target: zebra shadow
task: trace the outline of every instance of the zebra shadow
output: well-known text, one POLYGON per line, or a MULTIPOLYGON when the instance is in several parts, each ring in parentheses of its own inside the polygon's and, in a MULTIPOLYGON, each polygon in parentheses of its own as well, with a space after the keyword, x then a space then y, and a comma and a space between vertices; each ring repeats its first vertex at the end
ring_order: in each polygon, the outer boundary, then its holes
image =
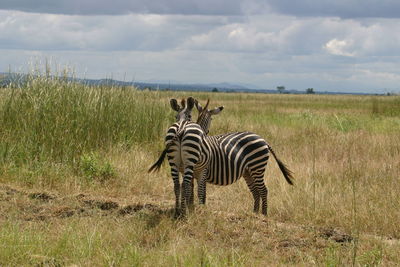
POLYGON ((171 219, 173 220, 180 219, 180 217, 175 216, 175 208, 163 208, 154 204, 131 204, 133 205, 128 205, 118 210, 119 215, 123 216, 127 216, 131 215, 140 216, 146 223, 146 227, 149 229, 156 227, 163 219, 171 219))

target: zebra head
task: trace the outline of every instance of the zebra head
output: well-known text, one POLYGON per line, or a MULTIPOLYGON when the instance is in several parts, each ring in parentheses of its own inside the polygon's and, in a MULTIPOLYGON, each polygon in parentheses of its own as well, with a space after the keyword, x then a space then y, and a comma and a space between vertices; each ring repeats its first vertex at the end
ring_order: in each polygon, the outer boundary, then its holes
POLYGON ((218 114, 225 108, 222 106, 209 110, 208 108, 209 102, 209 98, 204 108, 201 105, 196 99, 195 103, 196 107, 199 113, 197 121, 197 124, 199 124, 205 133, 208 134, 209 130, 211 124, 212 116, 218 114))
POLYGON ((177 100, 175 99, 171 99, 170 102, 171 108, 177 112, 176 116, 176 122, 181 123, 185 121, 191 121, 191 113, 193 108, 196 101, 193 97, 189 97, 186 101, 183 98, 181 101, 181 106, 179 105, 177 100))

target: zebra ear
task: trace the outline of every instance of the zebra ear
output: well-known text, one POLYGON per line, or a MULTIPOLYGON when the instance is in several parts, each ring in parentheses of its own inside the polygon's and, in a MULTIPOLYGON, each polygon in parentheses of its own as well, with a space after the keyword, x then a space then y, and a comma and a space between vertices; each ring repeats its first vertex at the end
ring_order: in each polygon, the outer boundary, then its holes
POLYGON ((193 97, 189 97, 187 100, 187 108, 188 110, 192 110, 194 106, 195 102, 195 99, 193 97))
POLYGON ((195 105, 199 113, 201 113, 203 109, 200 103, 196 100, 195 101, 195 105))
POLYGON ((208 110, 208 108, 210 100, 208 99, 204 108, 203 107, 204 110, 208 110))
POLYGON ((212 110, 210 112, 211 115, 216 115, 220 113, 224 108, 225 107, 221 106, 217 108, 215 108, 212 110))
POLYGON ((176 99, 171 99, 170 102, 171 108, 176 111, 179 112, 180 108, 180 107, 176 99))

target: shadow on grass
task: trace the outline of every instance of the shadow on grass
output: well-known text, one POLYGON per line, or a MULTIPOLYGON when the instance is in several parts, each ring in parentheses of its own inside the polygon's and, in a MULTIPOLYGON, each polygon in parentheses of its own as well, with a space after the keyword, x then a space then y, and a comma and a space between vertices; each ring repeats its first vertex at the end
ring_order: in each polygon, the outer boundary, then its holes
POLYGON ((160 223, 163 218, 175 219, 174 212, 174 208, 163 208, 157 205, 152 204, 148 203, 149 204, 134 204, 128 205, 118 210, 118 214, 121 216, 133 215, 139 212, 140 216, 145 220, 148 230, 155 227, 160 223))

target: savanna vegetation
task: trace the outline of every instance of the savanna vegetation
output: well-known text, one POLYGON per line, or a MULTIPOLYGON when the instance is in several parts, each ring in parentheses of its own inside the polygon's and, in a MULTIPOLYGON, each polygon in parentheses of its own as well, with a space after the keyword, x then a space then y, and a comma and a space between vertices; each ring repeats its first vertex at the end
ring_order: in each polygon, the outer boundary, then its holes
POLYGON ((0 89, 0 266, 65 266, 236 266, 317 265, 396 266, 400 261, 400 96, 287 95, 139 91, 131 87, 89 86, 50 76, 33 75, 24 85, 0 89), (265 177, 269 192, 269 216, 265 217, 252 212, 253 199, 243 179, 227 188, 208 185, 206 206, 196 205, 195 210, 184 219, 173 219, 174 193, 167 163, 158 174, 148 174, 147 170, 162 150, 165 131, 173 121, 175 115, 169 106, 169 98, 182 98, 191 95, 203 103, 210 97, 212 106, 225 106, 224 112, 214 118, 210 135, 234 131, 253 131, 264 137, 295 174, 295 186, 286 183, 275 162, 271 159, 265 177))

